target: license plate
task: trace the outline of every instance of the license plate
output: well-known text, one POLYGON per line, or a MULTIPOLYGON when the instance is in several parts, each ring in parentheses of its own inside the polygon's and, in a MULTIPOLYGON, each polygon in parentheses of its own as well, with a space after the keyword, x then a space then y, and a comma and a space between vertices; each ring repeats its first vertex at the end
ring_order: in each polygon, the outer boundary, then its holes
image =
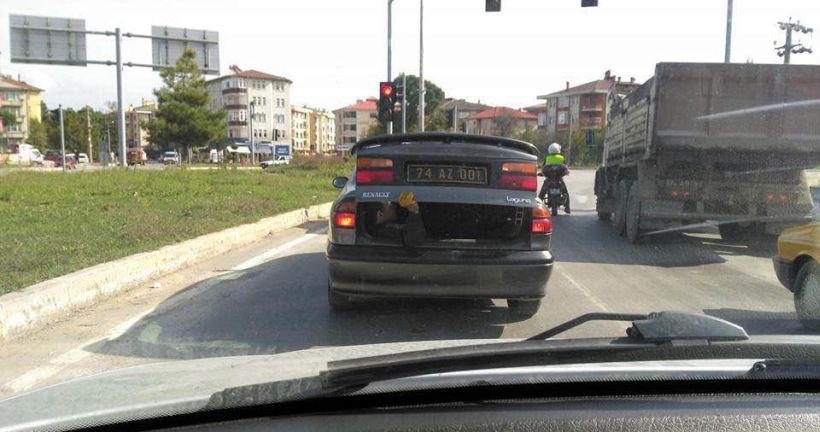
POLYGON ((551 194, 556 195, 561 193, 560 189, 549 189, 549 194, 551 194))
POLYGON ((435 165, 409 164, 407 170, 407 182, 445 183, 476 184, 487 185, 487 169, 484 167, 474 167, 450 165, 435 165))

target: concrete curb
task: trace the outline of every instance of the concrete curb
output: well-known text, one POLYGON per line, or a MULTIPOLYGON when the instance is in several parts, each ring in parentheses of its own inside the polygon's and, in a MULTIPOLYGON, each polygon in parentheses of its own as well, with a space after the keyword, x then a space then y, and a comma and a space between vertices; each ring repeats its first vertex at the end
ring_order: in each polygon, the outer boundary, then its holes
POLYGON ((259 240, 269 234, 291 228, 312 220, 328 218, 332 203, 325 203, 263 219, 258 222, 239 226, 167 246, 155 251, 141 253, 98 265, 36 284, 17 292, 10 293, 0 297, 0 341, 7 340, 16 335, 46 322, 55 315, 88 306, 106 297, 123 291, 150 280, 170 273, 191 264, 217 256, 230 250, 259 240))

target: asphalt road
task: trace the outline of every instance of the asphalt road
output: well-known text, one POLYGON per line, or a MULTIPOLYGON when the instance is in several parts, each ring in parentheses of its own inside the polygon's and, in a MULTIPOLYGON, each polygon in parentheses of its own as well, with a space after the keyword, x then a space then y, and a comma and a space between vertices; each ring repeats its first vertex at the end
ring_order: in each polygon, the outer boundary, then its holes
MULTIPOLYGON (((795 320, 791 295, 776 281, 770 259, 774 252, 774 237, 753 245, 722 241, 714 228, 654 236, 635 246, 616 235, 609 223, 599 221, 594 211, 593 172, 575 170, 567 180, 573 197, 573 215, 554 217, 553 249, 557 261, 542 308, 533 318, 523 320, 508 313, 503 301, 399 300, 369 302, 358 310, 333 314, 326 303, 325 223, 312 223, 277 235, 118 296, 81 313, 67 317, 36 334, 6 344, 0 354, 0 397, 78 376, 139 363, 214 356, 275 353, 317 347, 424 340, 527 337, 582 314, 595 311, 643 313, 661 310, 680 310, 701 312, 734 321, 753 334, 789 334, 806 333, 795 320)), ((561 337, 620 336, 627 325, 608 322, 584 324, 561 337)))

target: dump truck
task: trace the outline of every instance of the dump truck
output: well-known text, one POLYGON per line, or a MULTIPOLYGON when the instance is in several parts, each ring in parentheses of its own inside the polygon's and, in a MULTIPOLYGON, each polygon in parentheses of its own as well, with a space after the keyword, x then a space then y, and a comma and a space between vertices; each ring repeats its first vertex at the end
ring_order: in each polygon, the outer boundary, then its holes
POLYGON ((645 234, 683 229, 694 224, 717 224, 722 237, 731 241, 778 233, 787 226, 805 221, 813 205, 803 170, 820 165, 820 66, 801 65, 680 63, 658 63, 652 78, 625 97, 611 99, 601 166, 597 169, 595 179, 596 209, 600 220, 612 220, 616 231, 635 243, 645 234))

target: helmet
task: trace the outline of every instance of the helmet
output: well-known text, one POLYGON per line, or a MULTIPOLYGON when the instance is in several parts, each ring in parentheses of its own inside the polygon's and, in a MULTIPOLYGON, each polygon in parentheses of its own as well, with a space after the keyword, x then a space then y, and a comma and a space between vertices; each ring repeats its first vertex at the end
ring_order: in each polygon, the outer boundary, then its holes
POLYGON ((557 143, 552 143, 548 148, 548 153, 551 154, 557 154, 561 152, 561 145, 557 143))

